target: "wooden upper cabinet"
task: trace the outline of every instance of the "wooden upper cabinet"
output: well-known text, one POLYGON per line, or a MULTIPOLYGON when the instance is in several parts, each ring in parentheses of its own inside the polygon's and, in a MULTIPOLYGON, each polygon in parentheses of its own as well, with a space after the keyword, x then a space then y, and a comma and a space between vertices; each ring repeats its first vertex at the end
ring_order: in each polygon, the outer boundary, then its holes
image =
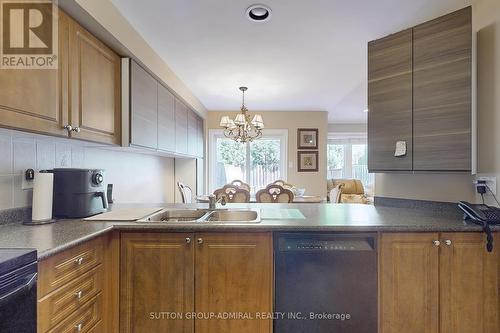
POLYGON ((389 170, 412 170, 412 30, 409 29, 369 43, 368 48, 368 105, 369 109, 368 118, 368 167, 370 171, 389 170), (397 141, 406 141, 407 155, 398 158, 394 156, 397 141))
POLYGON ((439 333, 439 247, 433 245, 433 241, 438 240, 440 235, 433 233, 423 233, 421 234, 382 234, 380 252, 380 265, 379 269, 380 279, 380 314, 379 324, 381 333, 439 333))
POLYGON ((194 329, 194 320, 186 319, 185 315, 194 311, 193 289, 194 269, 194 242, 186 242, 186 239, 193 239, 193 234, 175 233, 122 233, 121 240, 120 323, 120 331, 133 333, 166 332, 191 333, 194 329), (180 313, 184 318, 173 318, 161 317, 165 312, 180 313))
POLYGON ((63 128, 68 122, 68 96, 68 51, 69 29, 69 19, 63 12, 59 11, 58 27, 59 31, 58 46, 58 69, 51 70, 45 69, 22 70, 12 69, 8 70, 0 69, 0 126, 60 136, 67 136, 67 132, 63 128))
POLYGON ((121 144, 121 108, 120 104, 121 96, 121 61, 119 56, 78 24, 73 21, 70 28, 70 57, 71 115, 70 124, 74 127, 78 127, 82 130, 78 133, 72 132, 72 136, 79 139, 83 139, 113 144, 121 144))
POLYGON ((429 171, 471 171, 472 75, 472 15, 471 6, 461 10, 420 25, 414 28, 414 86, 413 113, 414 135, 414 170, 429 171))
POLYGON ((193 156, 197 156, 198 152, 198 147, 199 143, 198 136, 198 118, 197 114, 193 111, 189 109, 188 110, 188 134, 187 132, 188 138, 187 136, 188 142, 188 154, 193 156))
POLYGON ((188 113, 189 109, 185 106, 186 105, 177 98, 175 101, 175 124, 176 152, 182 154, 188 154, 188 113))
POLYGON ((443 243, 440 261, 440 316, 441 328, 440 333, 495 333, 500 331, 499 324, 499 278, 498 273, 500 258, 499 254, 500 238, 496 235, 494 251, 490 253, 486 251, 485 235, 481 233, 449 233, 440 235, 443 243))
POLYGON ((59 9, 58 26, 58 70, 0 70, 0 126, 58 136, 68 136, 68 132, 63 128, 67 125, 79 128, 80 132, 71 132, 70 136, 74 138, 119 145, 121 137, 120 95, 121 91, 120 72, 120 57, 59 9))
POLYGON ((158 83, 158 149, 167 151, 174 152, 176 147, 175 134, 175 98, 173 94, 166 88, 162 85, 158 83))
POLYGON ((130 80, 130 132, 130 138, 131 144, 144 147, 156 149, 158 146, 158 81, 144 69, 134 61, 131 61, 130 80))
MULTIPOLYGON (((238 312, 254 314, 258 312, 271 313, 273 308, 273 258, 272 237, 270 233, 246 233, 236 234, 230 233, 224 234, 206 233, 195 235, 198 241, 196 247, 195 297, 196 301, 196 312, 207 313, 238 312)), ((196 320, 196 333, 226 332, 251 333, 259 332, 263 333, 272 331, 272 320, 259 320, 231 319, 227 320, 213 319, 211 320, 196 320)))

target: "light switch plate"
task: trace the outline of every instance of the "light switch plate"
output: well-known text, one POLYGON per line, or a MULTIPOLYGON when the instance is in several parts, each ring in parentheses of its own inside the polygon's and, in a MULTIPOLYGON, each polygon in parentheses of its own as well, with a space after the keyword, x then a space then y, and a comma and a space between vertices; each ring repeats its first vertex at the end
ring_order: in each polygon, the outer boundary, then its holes
POLYGON ((479 176, 479 174, 476 178, 476 182, 477 181, 481 180, 486 182, 486 184, 491 191, 486 191, 485 195, 491 195, 493 192, 493 195, 496 195, 497 190, 496 177, 492 176, 479 176))

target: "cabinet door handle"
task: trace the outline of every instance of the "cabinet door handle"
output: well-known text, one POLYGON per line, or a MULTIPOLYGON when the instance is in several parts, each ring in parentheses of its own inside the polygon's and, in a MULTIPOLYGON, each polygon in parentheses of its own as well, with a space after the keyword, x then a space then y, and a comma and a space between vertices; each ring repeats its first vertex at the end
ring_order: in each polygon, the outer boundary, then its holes
POLYGON ((189 244, 191 243, 191 238, 189 237, 188 236, 185 240, 186 243, 189 244))
POLYGON ((448 246, 451 246, 452 245, 452 241, 450 240, 445 240, 445 244, 448 246))
POLYGON ((203 238, 199 238, 198 237, 197 242, 199 245, 203 244, 204 240, 203 242, 203 238))
POLYGON ((80 290, 80 291, 74 293, 76 294, 74 294, 77 299, 80 300, 82 298, 83 294, 84 293, 80 290))
POLYGON ((75 263, 78 265, 82 265, 83 261, 84 258, 82 257, 78 257, 80 258, 75 259, 75 263))
POLYGON ((80 324, 75 325, 75 331, 77 332, 81 332, 83 328, 83 323, 78 323, 80 324))
POLYGON ((72 131, 73 131, 73 127, 69 124, 66 125, 62 127, 67 130, 68 134, 72 131))
POLYGON ((434 239, 433 244, 435 247, 439 247, 441 243, 440 242, 439 240, 435 240, 434 239))
POLYGON ((82 130, 80 128, 76 126, 76 127, 71 126, 73 125, 68 124, 63 127, 63 128, 67 130, 68 134, 71 132, 75 132, 78 133, 82 130))

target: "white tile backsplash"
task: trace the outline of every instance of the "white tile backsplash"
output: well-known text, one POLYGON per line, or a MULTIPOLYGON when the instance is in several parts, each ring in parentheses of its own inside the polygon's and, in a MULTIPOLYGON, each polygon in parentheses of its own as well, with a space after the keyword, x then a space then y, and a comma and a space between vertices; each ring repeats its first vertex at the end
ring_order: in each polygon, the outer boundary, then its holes
POLYGON ((56 156, 55 165, 56 168, 68 168, 72 167, 72 147, 70 144, 64 143, 56 143, 56 148, 55 152, 56 156))
POLYGON ((13 178, 13 208, 30 206, 32 203, 33 190, 31 189, 27 190, 23 190, 21 187, 22 183, 22 177, 24 177, 24 175, 14 175, 13 178))
POLYGON ((9 175, 2 175, 4 176, 0 176, 0 209, 7 209, 12 207, 13 205, 13 196, 12 192, 13 184, 13 176, 9 175))
POLYGON ((85 148, 81 146, 72 146, 71 151, 71 165, 74 167, 84 167, 85 161, 85 148))
POLYGON ((55 142, 48 140, 36 140, 36 170, 42 170, 53 169, 55 166, 56 155, 55 142))
POLYGON ((20 175, 27 169, 32 168, 36 168, 36 148, 35 141, 33 137, 15 137, 12 139, 13 155, 13 169, 12 173, 16 175, 20 175))
POLYGON ((11 174, 13 165, 12 146, 12 140, 11 136, 6 133, 0 133, 0 174, 11 174))
POLYGON ((105 148, 95 147, 95 144, 79 141, 27 133, 0 128, 0 209, 30 206, 32 201, 32 190, 22 190, 21 185, 25 169, 32 168, 37 170, 50 169, 55 167, 92 168, 105 168, 108 182, 114 184, 114 196, 116 202, 139 203, 157 203, 174 201, 174 159, 129 152, 109 150, 105 148))

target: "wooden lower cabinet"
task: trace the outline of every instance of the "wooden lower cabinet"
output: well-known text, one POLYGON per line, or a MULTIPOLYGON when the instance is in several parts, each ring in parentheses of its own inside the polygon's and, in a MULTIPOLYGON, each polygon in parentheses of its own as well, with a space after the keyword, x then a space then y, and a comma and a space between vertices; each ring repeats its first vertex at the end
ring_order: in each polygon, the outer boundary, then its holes
MULTIPOLYGON (((272 238, 270 234, 260 233, 250 233, 212 234, 197 234, 195 281, 195 303, 196 312, 221 314, 248 315, 255 318, 257 313, 272 312, 273 304, 273 276, 272 272, 273 258, 272 238)), ((195 325, 197 333, 209 333, 213 332, 228 333, 234 332, 243 333, 257 333, 272 332, 272 320, 211 319, 209 320, 197 320, 195 325)))
POLYGON ((255 312, 272 312, 272 238, 270 233, 205 233, 201 234, 183 233, 121 233, 121 281, 120 328, 121 332, 229 332, 271 332, 272 324, 270 320, 222 319, 202 319, 207 316, 220 315, 232 315, 241 312, 255 317, 255 312))
POLYGON ((439 305, 438 301, 439 287, 438 256, 439 248, 433 245, 433 241, 439 238, 439 234, 383 234, 381 239, 379 276, 380 284, 380 327, 382 333, 437 333, 439 329, 439 305))
POLYGON ((185 319, 185 315, 194 311, 193 283, 194 261, 193 235, 181 233, 121 233, 121 262, 120 327, 121 332, 177 332, 182 333, 193 332, 195 322, 191 319, 185 319), (176 313, 182 314, 182 318, 169 319, 176 313))
POLYGON ((73 332, 118 332, 118 286, 116 282, 118 278, 119 233, 110 232, 41 260, 39 264, 39 276, 37 286, 38 299, 37 308, 37 329, 38 333, 73 332))
POLYGON ((381 333, 394 333, 398 332, 413 333, 497 333, 499 329, 499 282, 498 278, 499 264, 499 247, 500 237, 496 236, 496 246, 492 253, 487 252, 485 246, 485 235, 481 233, 383 233, 380 244, 380 313, 379 324, 381 333))
POLYGON ((500 332, 499 321, 499 288, 498 266, 500 261, 500 237, 496 237, 494 245, 494 252, 488 253, 485 248, 485 233, 447 233, 440 236, 445 243, 441 248, 440 261, 440 333, 489 333, 500 332))

